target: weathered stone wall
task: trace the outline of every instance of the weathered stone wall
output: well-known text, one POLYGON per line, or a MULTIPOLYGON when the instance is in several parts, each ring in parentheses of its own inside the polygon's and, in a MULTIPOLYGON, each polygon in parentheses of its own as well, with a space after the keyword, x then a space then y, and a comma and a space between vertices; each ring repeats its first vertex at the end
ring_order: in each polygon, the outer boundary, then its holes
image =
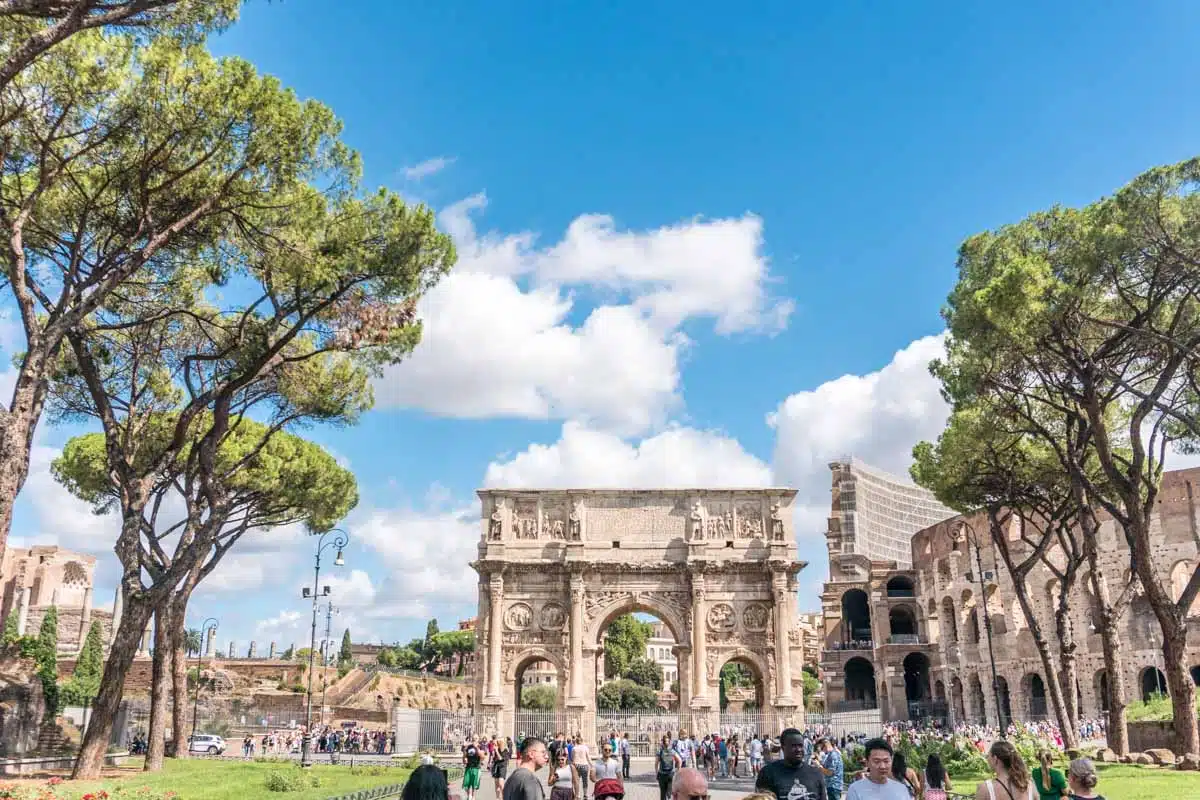
MULTIPOLYGON (((912 541, 914 571, 898 570, 894 564, 871 562, 856 556, 831 557, 831 581, 825 591, 826 649, 823 661, 829 681, 831 702, 843 699, 845 663, 858 656, 873 662, 881 707, 890 718, 906 718, 904 659, 915 652, 930 658, 929 699, 946 703, 955 719, 997 719, 989 665, 987 626, 990 621, 1002 703, 1016 720, 1052 716, 1042 664, 1010 577, 990 543, 986 516, 950 519, 917 533, 912 541), (868 649, 845 650, 846 627, 841 617, 841 601, 848 589, 866 590, 870 600, 872 641, 868 649), (915 616, 917 636, 900 644, 892 634, 892 621, 899 608, 915 616), (915 579, 915 597, 889 596, 888 581, 905 576, 915 579), (981 577, 974 547, 962 530, 964 520, 983 543, 981 577)), ((1153 522, 1155 569, 1177 597, 1199 558, 1195 501, 1188 488, 1200 482, 1200 468, 1166 473, 1153 522)), ((1101 636, 1094 628, 1095 609, 1086 568, 1072 591, 1071 620, 1077 647, 1078 692, 1083 717, 1100 717, 1104 667, 1101 636)), ((1148 603, 1139 589, 1121 622, 1127 700, 1136 700, 1155 687, 1155 669, 1162 666, 1160 632, 1148 603)), ((1122 532, 1113 520, 1103 517, 1099 540, 1100 566, 1111 595, 1116 597, 1130 580, 1129 551, 1122 532)), ((1057 602, 1057 578, 1041 563, 1028 576, 1029 593, 1037 621, 1058 660, 1053 609, 1057 602)), ((1188 664, 1200 678, 1200 603, 1188 621, 1192 630, 1188 664)), ((1009 529, 1010 546, 1017 561, 1025 551, 1016 522, 1009 529)), ((1062 564, 1062 554, 1051 550, 1050 559, 1062 564)))
POLYGON ((1144 752, 1153 749, 1167 749, 1178 755, 1183 755, 1178 746, 1172 721, 1144 721, 1128 723, 1129 749, 1133 753, 1144 752))

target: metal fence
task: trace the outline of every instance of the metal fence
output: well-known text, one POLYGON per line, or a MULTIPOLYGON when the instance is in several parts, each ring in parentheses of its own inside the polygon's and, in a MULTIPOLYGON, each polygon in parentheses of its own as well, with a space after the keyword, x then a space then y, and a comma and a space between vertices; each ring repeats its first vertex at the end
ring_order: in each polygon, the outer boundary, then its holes
POLYGON ((864 734, 870 737, 881 735, 883 728, 882 713, 877 709, 829 713, 806 713, 805 718, 805 728, 836 737, 860 734, 864 734))
POLYGON ((618 712, 597 710, 596 721, 595 741, 599 742, 614 734, 618 736, 627 733, 629 737, 631 755, 635 757, 653 755, 658 742, 664 734, 672 733, 677 734, 680 729, 689 730, 689 716, 674 712, 651 711, 639 712, 618 712))
POLYGON ((720 712, 718 733, 727 740, 736 736, 741 741, 745 741, 754 736, 765 733, 777 737, 781 729, 778 716, 772 712, 724 712, 720 712))
POLYGON ((559 711, 537 711, 521 709, 515 712, 513 719, 513 729, 510 734, 516 742, 525 736, 536 736, 550 742, 559 731, 571 736, 581 732, 570 730, 567 713, 559 711))
POLYGON ((399 753, 414 752, 429 752, 458 753, 468 736, 477 734, 473 713, 469 711, 395 709, 393 722, 396 740, 395 750, 399 753))

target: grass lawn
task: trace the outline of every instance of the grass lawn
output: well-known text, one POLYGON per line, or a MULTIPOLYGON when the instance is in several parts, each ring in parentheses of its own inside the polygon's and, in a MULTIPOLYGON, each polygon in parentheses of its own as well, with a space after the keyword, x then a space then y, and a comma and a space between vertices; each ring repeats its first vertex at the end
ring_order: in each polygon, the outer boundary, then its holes
MULTIPOLYGON (((400 767, 358 767, 319 765, 303 771, 304 776, 314 776, 319 782, 318 786, 292 791, 268 791, 266 782, 272 773, 301 773, 300 768, 289 763, 271 762, 167 759, 164 769, 156 773, 140 772, 140 764, 113 771, 102 780, 81 782, 67 781, 53 788, 55 800, 77 800, 87 793, 103 789, 115 800, 147 797, 157 800, 169 791, 175 792, 179 800, 258 800, 262 798, 278 798, 282 800, 323 800, 353 791, 403 782, 410 771, 400 767), (148 795, 137 792, 147 786, 151 791, 148 795)), ((43 779, 27 785, 47 786, 43 779)), ((0 787, 10 785, 0 778, 0 787)))
MULTIPOLYGON (((1200 797, 1200 772, 1185 772, 1132 765, 1113 765, 1097 764, 1100 780, 1097 791, 1109 800, 1182 800, 1200 797)), ((973 792, 974 787, 988 776, 971 776, 957 777, 952 775, 955 792, 973 792)))

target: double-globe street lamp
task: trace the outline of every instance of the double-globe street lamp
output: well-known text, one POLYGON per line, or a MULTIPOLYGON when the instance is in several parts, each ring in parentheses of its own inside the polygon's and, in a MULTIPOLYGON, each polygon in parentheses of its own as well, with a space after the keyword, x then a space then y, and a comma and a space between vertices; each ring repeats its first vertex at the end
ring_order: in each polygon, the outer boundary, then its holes
POLYGON ((994 700, 997 716, 1000 738, 1005 740, 1007 727, 1003 708, 1001 704, 999 686, 993 644, 993 632, 991 619, 987 606, 987 598, 983 573, 982 552, 978 536, 973 526, 965 520, 959 522, 959 530, 962 531, 975 551, 976 567, 976 575, 980 593, 980 600, 983 604, 983 614, 986 634, 994 700))
POLYGON ((202 625, 197 651, 197 667, 196 684, 194 696, 193 719, 192 729, 188 744, 189 750, 196 734, 198 717, 198 701, 202 685, 201 677, 202 669, 202 657, 207 639, 206 632, 211 629, 214 635, 219 623, 216 618, 207 618, 202 625))
POLYGON ((305 721, 305 729, 302 739, 302 755, 301 766, 311 766, 312 721, 311 717, 313 690, 313 679, 319 599, 322 595, 328 597, 331 589, 326 585, 322 592, 319 588, 319 580, 322 552, 329 547, 336 547, 335 566, 344 566, 344 548, 348 541, 350 534, 339 528, 332 528, 319 536, 315 555, 314 572, 314 582, 311 591, 306 586, 302 592, 302 597, 312 599, 312 617, 308 667, 308 680, 305 721), (330 534, 337 534, 331 540, 325 541, 330 534))

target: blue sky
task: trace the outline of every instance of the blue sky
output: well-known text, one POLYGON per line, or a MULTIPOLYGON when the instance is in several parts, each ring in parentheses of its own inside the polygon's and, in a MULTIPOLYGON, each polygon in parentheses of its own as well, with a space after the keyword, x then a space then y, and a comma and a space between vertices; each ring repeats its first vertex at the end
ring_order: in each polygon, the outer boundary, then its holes
MULTIPOLYGON (((483 485, 648 485, 776 483, 800 489, 799 545, 811 563, 801 587, 801 607, 816 607, 816 589, 826 573, 822 532, 828 507, 828 460, 845 452, 902 472, 914 441, 936 435, 945 413, 924 365, 937 352, 941 304, 953 282, 955 249, 965 236, 1055 203, 1080 204, 1110 191, 1150 166, 1196 155, 1199 5, 1182 2, 1009 4, 919 3, 414 3, 251 0, 238 24, 212 43, 217 53, 244 56, 306 97, 322 100, 346 122, 345 140, 363 153, 369 185, 383 184, 437 208, 464 255, 458 271, 425 304, 430 337, 411 363, 390 372, 377 388, 379 405, 356 428, 313 433, 358 475, 363 501, 347 522, 355 541, 335 585, 344 625, 376 640, 408 639, 436 614, 444 626, 473 613, 474 488, 483 485)), ((264 535, 227 565, 193 604, 194 616, 222 618, 221 641, 301 641, 307 624, 299 593, 312 553, 296 531, 264 535)), ((67 432, 44 428, 14 532, 20 542, 55 541, 101 554, 101 595, 113 585, 106 525, 64 499, 43 470, 67 432)))

